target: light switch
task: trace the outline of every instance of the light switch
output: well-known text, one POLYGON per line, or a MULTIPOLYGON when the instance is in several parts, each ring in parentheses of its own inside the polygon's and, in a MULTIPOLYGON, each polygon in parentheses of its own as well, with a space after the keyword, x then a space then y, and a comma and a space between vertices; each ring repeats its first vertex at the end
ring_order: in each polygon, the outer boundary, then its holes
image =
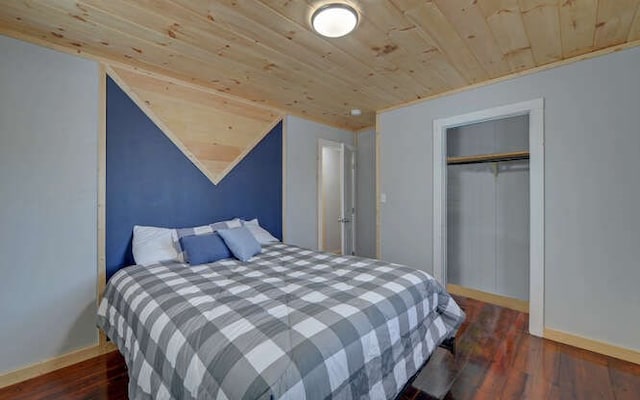
POLYGON ((380 202, 382 203, 386 203, 387 198, 386 197, 386 193, 381 193, 380 196, 380 202))

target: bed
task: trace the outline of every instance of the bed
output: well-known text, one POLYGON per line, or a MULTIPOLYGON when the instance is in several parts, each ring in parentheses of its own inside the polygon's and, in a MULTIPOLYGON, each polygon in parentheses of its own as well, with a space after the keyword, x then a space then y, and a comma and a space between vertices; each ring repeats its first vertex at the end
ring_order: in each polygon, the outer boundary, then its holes
POLYGON ((245 262, 230 259, 194 266, 172 263, 127 267, 118 271, 109 281, 98 311, 98 325, 119 348, 129 368, 129 396, 133 399, 394 399, 440 343, 453 337, 464 318, 464 313, 442 287, 427 273, 407 267, 370 259, 317 252, 281 243, 264 245, 262 253, 245 262))

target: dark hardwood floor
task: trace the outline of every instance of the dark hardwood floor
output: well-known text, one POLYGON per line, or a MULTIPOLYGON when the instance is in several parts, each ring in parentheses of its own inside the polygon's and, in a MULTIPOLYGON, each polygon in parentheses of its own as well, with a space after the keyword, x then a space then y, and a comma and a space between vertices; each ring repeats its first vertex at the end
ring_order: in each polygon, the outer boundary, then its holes
MULTIPOLYGON (((464 298, 456 298, 467 314, 467 319, 458 334, 457 350, 453 363, 457 372, 457 378, 445 399, 451 400, 476 399, 603 399, 640 400, 640 365, 633 364, 568 346, 530 336, 526 333, 528 318, 526 314, 464 298)), ((23 399, 126 399, 128 377, 122 358, 116 351, 0 390, 0 399, 18 400, 23 399)), ((427 394, 411 386, 401 395, 400 400, 420 400, 430 398, 427 394)), ((436 356, 432 362, 439 363, 436 356)))

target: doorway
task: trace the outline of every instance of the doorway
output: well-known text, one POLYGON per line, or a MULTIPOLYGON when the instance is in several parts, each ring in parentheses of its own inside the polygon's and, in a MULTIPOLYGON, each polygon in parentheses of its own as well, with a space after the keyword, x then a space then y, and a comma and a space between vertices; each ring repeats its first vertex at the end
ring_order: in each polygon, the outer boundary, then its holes
POLYGON ((528 119, 529 195, 529 224, 528 228, 529 240, 529 272, 528 292, 529 302, 529 329, 531 334, 542 337, 544 322, 543 318, 544 312, 544 182, 543 99, 537 99, 532 101, 524 102, 443 119, 434 120, 434 225, 434 275, 443 285, 447 285, 448 251, 448 210, 449 200, 447 195, 448 181, 448 159, 447 132, 451 129, 486 122, 527 115, 528 119))
POLYGON ((447 286, 451 293, 473 297, 519 311, 528 313, 529 277, 529 187, 528 114, 488 121, 447 129, 447 286))
POLYGON ((319 140, 318 152, 318 246, 319 250, 345 255, 355 255, 355 184, 356 180, 355 149, 351 146, 342 143, 323 140, 319 140))

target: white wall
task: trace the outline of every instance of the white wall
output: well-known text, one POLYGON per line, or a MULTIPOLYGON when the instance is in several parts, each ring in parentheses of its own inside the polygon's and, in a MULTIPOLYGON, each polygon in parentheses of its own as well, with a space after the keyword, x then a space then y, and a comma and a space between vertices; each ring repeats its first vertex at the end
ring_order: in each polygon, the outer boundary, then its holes
POLYGON ((640 326, 638 322, 640 269, 637 264, 640 257, 640 178, 640 74, 640 47, 479 88, 382 113, 380 117, 382 192, 387 194, 387 202, 382 205, 382 255, 384 259, 403 263, 432 271, 432 193, 433 179, 432 156, 433 120, 517 102, 544 97, 545 103, 545 326, 640 351, 640 326))
POLYGON ((0 36, 0 194, 0 270, 2 274, 0 281, 0 374, 20 367, 97 343, 97 331, 95 323, 97 268, 96 232, 97 192, 98 70, 96 63, 0 36))
POLYGON ((375 165, 376 148, 375 141, 375 129, 362 131, 357 134, 357 151, 356 174, 357 178, 356 209, 356 254, 360 256, 372 258, 376 258, 376 195, 375 180, 376 176, 375 165))
POLYGON ((318 246, 318 190, 317 186, 318 170, 318 139, 324 139, 353 145, 353 132, 328 126, 293 116, 286 116, 286 125, 285 153, 286 161, 285 208, 285 242, 316 250, 318 246))

